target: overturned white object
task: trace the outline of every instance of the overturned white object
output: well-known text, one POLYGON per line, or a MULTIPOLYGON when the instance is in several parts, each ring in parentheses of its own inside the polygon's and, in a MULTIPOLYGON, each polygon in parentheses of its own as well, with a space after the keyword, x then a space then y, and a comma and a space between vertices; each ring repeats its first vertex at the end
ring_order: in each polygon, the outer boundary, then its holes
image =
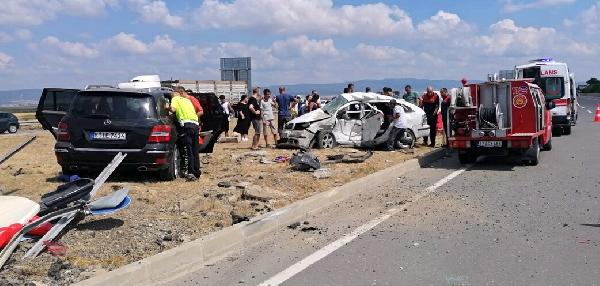
POLYGON ((126 89, 139 89, 152 88, 161 87, 161 84, 159 75, 141 75, 133 78, 128 82, 120 83, 118 85, 119 88, 126 89))

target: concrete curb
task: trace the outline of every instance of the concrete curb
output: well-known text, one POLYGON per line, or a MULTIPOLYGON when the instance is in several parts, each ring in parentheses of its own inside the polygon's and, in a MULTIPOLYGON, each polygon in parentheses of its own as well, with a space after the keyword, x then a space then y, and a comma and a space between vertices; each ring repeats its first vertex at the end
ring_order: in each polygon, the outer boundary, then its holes
POLYGON ((240 251, 255 244, 268 235, 296 221, 301 220, 333 204, 344 200, 363 191, 369 182, 389 179, 430 164, 446 155, 448 151, 443 149, 437 149, 418 157, 350 182, 346 184, 293 203, 285 207, 254 218, 248 222, 245 222, 228 227, 194 241, 186 243, 174 248, 89 279, 75 284, 80 286, 95 285, 149 285, 166 284, 180 277, 198 270, 229 255, 240 251))

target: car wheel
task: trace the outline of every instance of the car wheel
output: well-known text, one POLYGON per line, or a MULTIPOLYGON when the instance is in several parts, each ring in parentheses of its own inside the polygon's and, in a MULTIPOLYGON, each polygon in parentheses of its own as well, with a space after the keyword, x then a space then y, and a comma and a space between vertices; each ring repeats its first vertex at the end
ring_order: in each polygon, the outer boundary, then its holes
POLYGON ((18 129, 16 125, 12 124, 9 127, 8 131, 10 132, 8 133, 16 133, 18 129))
POLYGON ((159 178, 164 181, 170 181, 174 180, 178 177, 180 177, 180 157, 178 148, 175 146, 172 153, 168 163, 168 167, 166 169, 162 170, 159 171, 159 178))
POLYGON ((409 129, 408 129, 404 132, 404 136, 402 138, 398 137, 396 141, 396 148, 400 148, 400 145, 408 145, 408 148, 414 148, 416 144, 416 137, 413 131, 409 129))
POLYGON ((477 154, 475 152, 471 151, 459 151, 458 156, 459 162, 462 164, 468 164, 475 163, 477 158, 477 154))
POLYGON ((318 149, 327 149, 335 147, 336 143, 336 142, 335 138, 331 132, 319 132, 317 136, 316 147, 318 149))

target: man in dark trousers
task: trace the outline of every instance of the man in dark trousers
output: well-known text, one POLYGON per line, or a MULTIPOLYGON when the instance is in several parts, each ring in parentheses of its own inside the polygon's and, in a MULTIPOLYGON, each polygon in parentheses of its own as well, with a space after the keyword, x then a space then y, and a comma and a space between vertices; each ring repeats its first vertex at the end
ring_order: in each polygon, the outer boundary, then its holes
POLYGON ((438 95, 434 92, 432 87, 428 86, 426 91, 421 98, 420 102, 421 108, 423 108, 425 112, 427 118, 427 122, 430 127, 430 132, 429 136, 424 136, 424 145, 431 147, 435 147, 435 140, 437 132, 437 118, 440 106, 440 100, 438 95), (429 137, 431 140, 429 145, 427 145, 428 141, 429 137))
POLYGON ((295 106, 297 104, 296 100, 293 96, 286 93, 285 87, 281 86, 283 87, 279 87, 279 95, 276 96, 276 101, 278 108, 278 127, 279 138, 282 138, 284 126, 291 120, 291 111, 295 106))
POLYGON ((190 181, 192 180, 196 180, 201 176, 199 153, 199 126, 198 115, 191 101, 178 92, 173 92, 170 106, 170 110, 175 114, 179 124, 182 128, 184 135, 182 139, 185 147, 188 161, 188 173, 185 178, 190 181))

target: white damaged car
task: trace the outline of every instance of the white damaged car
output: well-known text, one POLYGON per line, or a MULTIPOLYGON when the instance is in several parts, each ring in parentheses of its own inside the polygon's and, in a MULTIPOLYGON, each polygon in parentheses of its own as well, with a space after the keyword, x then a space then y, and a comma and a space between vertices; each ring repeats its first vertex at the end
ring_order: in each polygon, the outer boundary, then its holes
MULTIPOLYGON (((337 145, 352 147, 373 148, 386 143, 391 129, 391 115, 391 109, 389 102, 394 98, 374 93, 355 92, 357 93, 341 94, 321 108, 308 113, 294 119, 285 125, 278 147, 292 147, 308 149, 312 147, 319 148, 331 148, 337 145)), ((403 106, 409 127, 402 138, 396 138, 397 145, 401 144, 414 147, 417 139, 429 135, 429 126, 426 120, 425 112, 417 106, 400 99, 396 99, 397 104, 403 106)))

